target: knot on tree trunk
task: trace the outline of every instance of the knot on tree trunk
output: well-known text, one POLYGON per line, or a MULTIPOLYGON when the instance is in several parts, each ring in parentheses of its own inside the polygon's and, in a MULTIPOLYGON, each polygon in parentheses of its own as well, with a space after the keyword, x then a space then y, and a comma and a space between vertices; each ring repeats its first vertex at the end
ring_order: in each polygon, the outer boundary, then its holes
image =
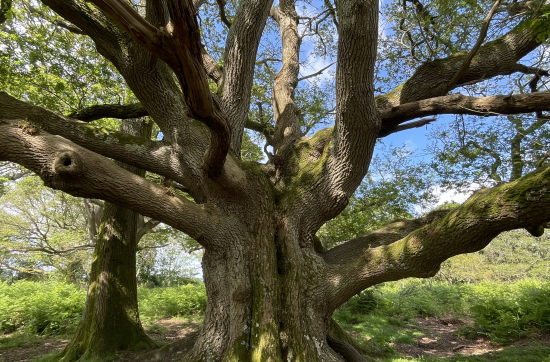
POLYGON ((75 152, 69 150, 65 150, 59 152, 56 156, 54 161, 53 168, 54 172, 60 176, 71 175, 76 175, 82 173, 83 169, 83 164, 81 159, 79 155, 75 152))

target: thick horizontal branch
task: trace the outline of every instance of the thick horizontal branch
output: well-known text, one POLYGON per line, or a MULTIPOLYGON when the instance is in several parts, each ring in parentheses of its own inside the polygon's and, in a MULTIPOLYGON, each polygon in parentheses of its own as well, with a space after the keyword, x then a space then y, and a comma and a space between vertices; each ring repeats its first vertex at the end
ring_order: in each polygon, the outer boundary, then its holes
POLYGON ((247 120, 246 125, 245 123, 245 128, 261 133, 265 136, 268 141, 272 139, 274 135, 274 130, 272 126, 268 124, 264 124, 250 120, 247 120))
MULTIPOLYGON (((19 120, 22 126, 26 124, 31 128, 43 129, 51 134, 58 135, 92 151, 113 159, 162 175, 184 184, 191 177, 176 164, 170 161, 173 156, 173 147, 163 142, 154 142, 138 137, 131 136, 118 132, 109 132, 101 127, 74 120, 70 118, 58 115, 48 110, 22 102, 10 96, 6 93, 0 91, 0 119, 11 120, 19 120)), ((106 116, 103 106, 96 106, 92 111, 83 110, 81 114, 86 115, 88 121, 101 118, 99 115, 106 116)), ((112 109, 125 106, 107 106, 106 109, 112 109)))
MULTIPOLYGON (((531 28, 522 30, 520 25, 501 37, 482 45, 476 53, 467 69, 451 88, 459 87, 467 84, 471 84, 502 75, 508 75, 521 70, 518 66, 518 61, 535 49, 541 44, 541 40, 547 38, 546 32, 542 29, 531 28)), ((390 92, 376 97, 376 102, 379 108, 384 108, 417 101, 446 95, 449 90, 448 85, 467 60, 467 53, 457 53, 445 58, 426 62, 419 66, 410 78, 390 92)))
POLYGON ((33 171, 40 176, 46 186, 66 192, 74 196, 89 198, 97 198, 120 205, 144 215, 163 222, 186 233, 203 245, 208 244, 208 234, 217 232, 217 214, 209 204, 198 205, 173 193, 168 189, 129 172, 103 157, 60 137, 51 135, 42 130, 26 128, 15 121, 0 121, 0 160, 15 162, 33 171))
POLYGON ((328 275, 334 275, 328 282, 328 287, 332 292, 331 305, 334 309, 353 295, 370 286, 378 283, 410 277, 430 277, 436 274, 442 262, 455 255, 474 252, 483 249, 495 237, 502 232, 520 228, 538 229, 550 220, 550 167, 540 171, 532 173, 513 182, 492 188, 482 189, 469 198, 463 205, 449 212, 437 214, 430 220, 425 219, 390 225, 384 229, 355 240, 327 252, 325 258, 332 270, 328 275), (396 240, 400 236, 410 231, 414 230, 407 235, 396 240))
MULTIPOLYGON (((82 121, 89 122, 104 118, 126 119, 143 117, 148 115, 147 110, 139 103, 133 103, 135 104, 121 105, 112 105, 108 104, 91 106, 72 113, 66 116, 82 121)), ((245 128, 259 132, 267 136, 273 137, 273 128, 269 125, 263 124, 249 120, 248 120, 245 126, 245 128)))
POLYGON ((456 94, 428 99, 404 104, 391 108, 387 108, 379 109, 383 123, 382 132, 388 132, 403 123, 416 118, 444 114, 463 114, 483 116, 492 116, 513 114, 528 113, 538 111, 550 110, 550 91, 525 94, 513 95, 501 95, 485 97, 473 97, 456 94))

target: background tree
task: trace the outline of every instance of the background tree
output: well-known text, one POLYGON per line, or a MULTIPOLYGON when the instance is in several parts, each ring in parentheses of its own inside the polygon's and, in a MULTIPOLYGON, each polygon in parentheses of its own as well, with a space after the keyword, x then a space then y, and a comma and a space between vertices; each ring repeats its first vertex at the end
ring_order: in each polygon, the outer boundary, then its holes
POLYGON ((49 189, 42 186, 42 182, 36 177, 31 176, 22 180, 9 192, 1 198, 0 218, 3 222, 0 226, 0 236, 2 251, 0 258, 0 263, 3 269, 30 274, 44 274, 54 269, 60 277, 70 282, 79 283, 86 282, 90 264, 90 258, 89 254, 94 245, 88 237, 84 209, 80 200, 64 193, 49 189))
MULTIPOLYGON (((138 349, 154 346, 154 342, 145 334, 139 316, 137 292, 136 254, 140 239, 159 223, 152 220, 147 224, 138 222, 144 218, 135 212, 114 204, 106 202, 103 208, 99 229, 96 240, 91 268, 89 287, 83 314, 75 335, 71 342, 56 359, 63 361, 83 360, 108 357, 117 350, 138 349)), ((134 119, 121 122, 120 133, 149 139, 152 131, 152 123, 142 119, 134 119)), ((118 162, 118 166, 144 178, 146 171, 118 162)))
MULTIPOLYGON (((375 98, 375 83, 390 67, 383 56, 377 63, 378 1, 325 2, 309 6, 300 16, 296 1, 242 1, 225 7, 220 1, 217 16, 200 28, 196 13, 200 2, 166 0, 132 3, 121 0, 66 1, 43 0, 56 14, 51 20, 69 22, 73 31, 82 32, 92 40, 99 53, 114 66, 140 103, 99 105, 63 116, 0 92, 0 159, 16 162, 39 174, 46 185, 78 196, 105 199, 161 221, 188 234, 204 247, 203 267, 208 303, 204 324, 194 348, 182 360, 261 360, 348 361, 361 359, 354 349, 329 332, 332 311, 352 296, 374 284, 412 276, 431 277, 450 256, 482 249, 499 233, 516 228, 537 227, 549 220, 550 199, 546 191, 550 170, 544 169, 504 185, 479 191, 458 209, 413 220, 401 220, 325 251, 315 234, 327 222, 343 211, 368 171, 377 138, 430 123, 433 119, 414 119, 441 114, 516 114, 548 110, 549 92, 475 97, 447 93, 459 87, 518 72, 538 75, 538 68, 517 63, 540 46, 548 35, 544 15, 549 11, 546 2, 482 3, 461 3, 452 15, 485 19, 471 25, 476 34, 461 37, 454 47, 435 48, 435 41, 455 40, 454 35, 430 38, 437 20, 427 13, 446 8, 414 2, 418 21, 408 47, 413 60, 412 47, 426 46, 425 60, 392 63, 399 86, 387 83, 385 93, 375 98), (302 91, 316 72, 300 74, 301 50, 307 45, 336 63, 335 92, 328 86, 302 91), (162 141, 128 136, 89 122, 102 117, 130 118, 149 114, 162 133, 162 141), (239 160, 245 127, 261 132, 267 143, 267 164, 239 160), (110 162, 111 158, 159 175, 188 194, 190 199, 180 196, 168 187, 135 175, 110 162), (486 32, 495 14, 506 20, 497 32, 486 32), (320 101, 300 103, 299 95, 320 101), (324 121, 335 126, 319 130, 324 121), (260 86, 272 83, 270 92, 260 86), (419 33, 426 39, 414 40, 419 33)), ((213 7, 204 7, 202 15, 211 16, 213 7)), ((7 54, 13 61, 18 52, 7 54)), ((395 55, 404 49, 398 44, 395 55)))

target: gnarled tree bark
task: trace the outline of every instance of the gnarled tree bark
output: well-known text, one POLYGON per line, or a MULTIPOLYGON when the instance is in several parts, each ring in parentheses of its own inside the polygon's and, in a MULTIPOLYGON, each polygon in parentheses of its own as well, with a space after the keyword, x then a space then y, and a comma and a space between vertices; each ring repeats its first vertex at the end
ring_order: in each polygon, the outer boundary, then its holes
MULTIPOLYGON (((242 0, 229 29, 223 71, 203 55, 194 8, 189 1, 146 1, 146 17, 142 17, 124 0, 42 0, 57 13, 93 39, 100 53, 115 65, 144 108, 165 135, 160 143, 110 132, 71 117, 90 120, 91 111, 64 117, 0 93, 0 160, 14 161, 38 173, 46 185, 78 196, 103 199, 161 221, 190 235, 204 247, 203 269, 208 301, 204 323, 192 351, 178 358, 182 361, 276 361, 339 362, 353 358, 330 331, 331 315, 339 305, 371 284, 413 276, 432 277, 443 261, 451 256, 481 249, 500 232, 516 228, 534 227, 550 220, 550 168, 498 187, 479 191, 462 206, 445 215, 399 222, 324 252, 314 234, 326 222, 341 213, 368 170, 377 138, 416 124, 403 122, 419 117, 444 113, 520 112, 545 109, 548 95, 544 92, 524 96, 471 98, 458 95, 446 96, 446 86, 463 64, 464 53, 422 64, 408 81, 391 93, 375 99, 373 86, 378 34, 378 0, 355 0, 338 3, 338 55, 336 77, 336 124, 308 138, 300 136, 294 97, 300 47, 293 1, 285 1, 271 14, 278 19, 285 53, 274 91, 276 125, 274 143, 277 152, 266 165, 243 161, 228 152, 229 147, 238 154, 248 114, 256 51, 272 2, 261 0, 242 0), (115 165, 107 157, 156 173, 181 185, 195 202, 115 165), (207 73, 216 81, 221 100, 209 93, 205 87, 207 73)), ((481 47, 456 86, 526 69, 516 66, 519 59, 540 44, 532 30, 510 33, 481 47)))

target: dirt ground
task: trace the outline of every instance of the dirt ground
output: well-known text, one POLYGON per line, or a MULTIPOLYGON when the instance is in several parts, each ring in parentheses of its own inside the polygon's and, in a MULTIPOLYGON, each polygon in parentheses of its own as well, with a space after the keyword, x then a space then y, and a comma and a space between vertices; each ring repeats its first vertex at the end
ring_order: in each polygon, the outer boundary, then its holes
MULTIPOLYGON (((70 341, 50 338, 40 339, 40 343, 4 350, 0 350, 0 362, 30 362, 39 357, 48 354, 61 351, 70 341)), ((188 334, 197 330, 198 326, 195 324, 191 324, 181 320, 173 319, 156 320, 153 328, 146 328, 148 335, 154 340, 162 344, 171 343, 184 337, 188 334)), ((137 360, 139 355, 143 354, 143 352, 119 352, 121 358, 116 360, 118 362, 132 362, 137 360)), ((11 335, 5 335, 0 338, 8 337, 11 335)))
MULTIPOLYGON (((472 340, 457 336, 456 332, 458 328, 472 323, 469 321, 463 321, 454 319, 418 318, 417 321, 419 330, 423 331, 426 335, 425 337, 417 338, 416 344, 391 344, 394 349, 408 357, 417 358, 422 356, 449 357, 460 355, 465 356, 469 356, 489 354, 502 350, 502 346, 493 343, 486 339, 480 338, 472 340)), ((537 336, 537 340, 550 346, 550 335, 537 336)), ((520 346, 530 342, 526 340, 514 343, 514 345, 520 346)))
MULTIPOLYGON (((458 355, 468 356, 485 354, 501 350, 503 348, 484 339, 470 340, 462 338, 456 335, 456 329, 470 322, 453 319, 419 318, 416 327, 426 335, 417 339, 416 344, 390 344, 394 349, 408 357, 417 358, 424 355, 429 355, 439 357, 450 357, 458 355)), ((29 362, 38 357, 51 353, 60 351, 68 344, 69 340, 46 338, 40 340, 35 344, 0 351, 0 362, 29 362)), ((197 330, 198 325, 175 319, 163 319, 155 322, 154 326, 148 326, 146 330, 152 339, 163 344, 171 343, 190 335, 197 330)), ((135 362, 143 352, 121 352, 119 362, 135 362)), ((189 346, 177 346, 178 350, 169 354, 176 357, 178 353, 184 353, 189 346)), ((536 338, 542 342, 550 346, 550 334, 536 338)), ((528 342, 518 341, 517 345, 528 342)), ((161 358, 162 362, 167 362, 166 358, 161 358)))

